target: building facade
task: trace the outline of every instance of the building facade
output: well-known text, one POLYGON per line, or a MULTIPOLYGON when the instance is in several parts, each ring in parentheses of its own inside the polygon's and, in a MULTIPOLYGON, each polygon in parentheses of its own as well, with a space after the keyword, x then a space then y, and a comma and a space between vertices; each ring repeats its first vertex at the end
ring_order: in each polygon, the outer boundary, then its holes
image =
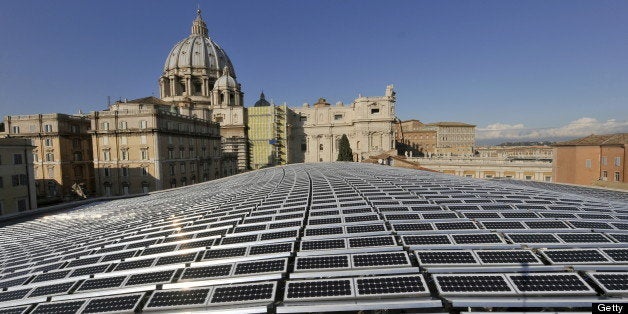
POLYGON ((171 104, 153 97, 149 97, 125 102, 118 102, 110 106, 108 110, 91 113, 91 131, 97 188, 100 195, 107 196, 146 193, 152 191, 192 184, 234 174, 236 170, 235 158, 223 160, 220 140, 219 125, 208 120, 183 115, 171 104))
POLYGON ((553 148, 550 146, 499 146, 479 147, 475 148, 476 154, 478 157, 491 158, 503 158, 513 160, 552 160, 553 156, 553 148))
POLYGON ((620 134, 596 135, 592 135, 574 140, 557 143, 553 145, 554 149, 554 174, 556 182, 586 185, 602 185, 615 184, 619 187, 625 187, 627 182, 625 175, 628 171, 628 167, 625 162, 627 155, 626 147, 628 143, 628 133, 618 133, 620 134))
POLYGON ((40 204, 47 203, 74 197, 76 194, 73 189, 74 184, 79 185, 85 194, 93 194, 95 190, 94 182, 94 169, 91 137, 88 133, 91 127, 89 117, 82 115, 73 115, 55 113, 51 114, 19 115, 5 117, 4 122, 5 130, 4 137, 29 139, 34 147, 32 157, 37 198, 40 204))
POLYGON ((288 109, 286 105, 277 106, 268 102, 265 98, 264 93, 261 93, 260 98, 253 107, 247 108, 248 118, 248 129, 250 160, 251 169, 258 169, 270 166, 283 165, 289 163, 288 132, 288 109))
POLYGON ((33 149, 34 147, 29 139, 7 138, 0 138, 0 216, 17 213, 37 208, 35 181, 33 171, 33 149))
POLYGON ((461 176, 475 178, 507 178, 519 180, 527 180, 536 181, 553 182, 552 164, 552 160, 511 160, 504 158, 474 157, 436 157, 430 158, 425 157, 421 158, 407 158, 407 160, 416 163, 422 167, 444 173, 461 176))
POLYGON ((248 170, 248 143, 246 113, 241 86, 236 80, 235 70, 225 51, 209 37, 207 28, 199 9, 196 18, 193 22, 190 35, 174 45, 167 57, 164 65, 163 72, 159 80, 160 96, 162 100, 174 104, 180 114, 213 121, 220 124, 222 140, 222 151, 234 153, 238 156, 238 172, 248 170))
POLYGON ((304 162, 328 162, 337 160, 340 139, 344 133, 348 137, 355 161, 360 161, 377 154, 395 149, 395 134, 393 125, 395 120, 395 93, 391 84, 386 90, 385 95, 380 97, 359 97, 350 105, 337 104, 333 106, 328 103, 322 98, 316 103, 311 106, 307 104, 300 108, 293 108, 295 113, 290 144, 291 148, 303 157, 296 156, 295 162, 302 158, 304 162))
POLYGON ((409 120, 397 122, 395 126, 397 133, 397 141, 401 144, 400 153, 411 155, 428 156, 426 157, 439 156, 473 156, 475 143, 475 125, 468 124, 460 122, 441 122, 425 124, 418 120, 409 120))

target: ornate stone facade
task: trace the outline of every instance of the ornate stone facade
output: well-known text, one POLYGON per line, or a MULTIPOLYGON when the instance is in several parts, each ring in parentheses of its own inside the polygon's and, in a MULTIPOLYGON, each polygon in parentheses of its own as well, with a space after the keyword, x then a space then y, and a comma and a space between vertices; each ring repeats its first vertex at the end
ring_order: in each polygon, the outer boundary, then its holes
POLYGON ((33 156, 32 152, 34 147, 29 139, 0 138, 0 216, 5 215, 9 215, 37 208, 36 198, 35 183, 33 175, 33 156))
POLYGON ((318 102, 311 106, 307 104, 300 108, 293 108, 295 115, 290 143, 291 148, 296 153, 295 162, 328 162, 337 160, 339 141, 343 134, 347 135, 352 149, 355 161, 360 161, 374 155, 391 150, 395 148, 395 137, 393 125, 395 120, 395 93, 391 84, 386 89, 385 95, 378 97, 358 97, 351 105, 345 105, 341 103, 332 106, 321 98, 318 102))
POLYGON ((248 108, 248 131, 249 141, 250 163, 252 169, 258 169, 269 166, 282 165, 289 163, 288 131, 288 109, 286 105, 276 106, 266 101, 263 92, 260 98, 253 107, 248 108))
POLYGON ((159 80, 161 100, 177 105, 179 113, 193 117, 210 120, 220 124, 222 140, 222 151, 236 153, 238 157, 238 172, 248 170, 248 141, 246 125, 246 111, 241 90, 241 85, 237 82, 234 68, 229 58, 222 48, 209 37, 207 28, 199 9, 196 18, 193 22, 190 35, 179 42, 173 47, 166 59, 162 75, 159 80))

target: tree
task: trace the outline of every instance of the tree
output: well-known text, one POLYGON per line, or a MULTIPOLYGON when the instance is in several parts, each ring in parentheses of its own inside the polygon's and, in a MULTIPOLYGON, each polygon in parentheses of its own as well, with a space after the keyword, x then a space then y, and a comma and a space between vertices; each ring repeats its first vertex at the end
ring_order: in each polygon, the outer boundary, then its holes
POLYGON ((337 161, 353 161, 353 155, 348 138, 345 133, 343 134, 340 140, 339 145, 339 151, 337 159, 337 161))

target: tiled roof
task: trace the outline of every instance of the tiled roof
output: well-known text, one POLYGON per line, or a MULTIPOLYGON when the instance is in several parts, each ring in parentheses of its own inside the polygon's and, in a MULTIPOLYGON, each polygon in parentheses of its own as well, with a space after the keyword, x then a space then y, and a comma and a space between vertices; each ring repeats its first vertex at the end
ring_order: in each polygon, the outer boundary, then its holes
POLYGON ((561 142, 554 144, 554 146, 590 146, 613 145, 619 145, 628 144, 628 133, 619 133, 615 134, 610 134, 598 135, 592 134, 585 137, 567 141, 561 142))

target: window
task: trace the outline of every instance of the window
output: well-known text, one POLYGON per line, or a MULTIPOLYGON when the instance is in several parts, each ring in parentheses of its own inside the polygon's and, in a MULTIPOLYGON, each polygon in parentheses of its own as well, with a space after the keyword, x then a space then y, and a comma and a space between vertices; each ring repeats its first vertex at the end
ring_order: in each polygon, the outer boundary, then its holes
POLYGON ((590 159, 586 159, 585 163, 585 167, 587 168, 591 168, 592 167, 592 163, 590 159))
POLYGON ((371 110, 371 114, 378 114, 380 112, 379 108, 372 108, 371 110))
POLYGON ((601 159, 602 166, 603 165, 607 165, 607 158, 606 156, 602 156, 601 159))
POLYGON ((144 149, 146 148, 142 149, 141 150, 141 159, 143 160, 147 160, 149 159, 148 154, 148 149, 144 149))
POLYGON ((493 178, 493 175, 485 175, 485 178, 493 178))
POLYGON ((18 199, 17 202, 17 208, 19 212, 22 212, 27 210, 27 203, 26 199, 18 199))
POLYGON ((101 128, 104 130, 109 130, 109 122, 104 122, 101 124, 101 128))
POLYGON ((196 171, 196 165, 195 163, 191 163, 190 166, 191 171, 194 172, 196 171))
POLYGON ((23 163, 23 155, 21 154, 15 154, 13 155, 14 159, 14 163, 15 165, 19 165, 23 163))
POLYGON ((319 144, 319 150, 322 150, 320 151, 324 150, 324 148, 323 144, 319 144))
POLYGON ((127 122, 125 121, 120 121, 119 124, 119 128, 125 130, 123 129, 127 129, 127 122))
POLYGON ((76 125, 71 125, 70 128, 72 133, 79 133, 79 127, 76 125))
POLYGON ((608 178, 608 172, 606 171, 602 171, 602 180, 606 181, 608 178))
POLYGON ((15 187, 20 185, 19 175, 12 175, 12 186, 15 187))
POLYGON ((142 170, 142 174, 143 176, 147 176, 149 174, 148 167, 149 166, 142 166, 141 169, 142 170))
POLYGON ((471 174, 466 174, 465 177, 469 178, 473 178, 473 175, 471 174))
POLYGON ((110 151, 109 149, 105 149, 107 150, 103 150, 103 160, 105 161, 109 161, 111 160, 111 156, 110 151))
POLYGON ((545 181, 547 182, 551 182, 551 176, 545 176, 545 181))
POLYGON ((50 153, 46 153, 46 161, 49 162, 53 162, 54 160, 54 154, 49 152, 50 153))
POLYGON ((168 159, 174 159, 174 151, 171 147, 168 151, 168 159))
POLYGON ((72 142, 72 147, 76 149, 81 148, 81 143, 80 139, 73 139, 72 142))
POLYGON ((219 116, 216 116, 215 118, 215 122, 219 123, 223 122, 223 117, 219 116))
POLYGON ((55 175, 54 171, 54 167, 48 167, 48 178, 53 178, 55 175))
POLYGON ((180 148, 179 153, 179 158, 182 159, 184 158, 184 154, 185 150, 184 148, 180 148))
POLYGON ((74 161, 83 161, 82 154, 82 152, 76 152, 72 155, 74 155, 74 161))
POLYGON ((334 120, 342 120, 343 116, 342 114, 335 114, 334 116, 334 120))
POLYGON ((0 176, 0 188, 3 188, 4 186, 3 181, 3 177, 0 176))
POLYGON ((168 144, 172 145, 173 143, 173 139, 171 135, 169 135, 168 138, 168 144))
POLYGON ((615 157, 614 161, 614 165, 617 166, 621 166, 621 157, 615 157))
POLYGON ((307 122, 307 116, 300 116, 300 121, 303 122, 307 122))
POLYGON ((121 152, 121 160, 129 160, 129 154, 128 149, 122 149, 121 152))
POLYGON ((51 138, 47 138, 45 139, 44 140, 44 144, 46 147, 50 147, 54 144, 52 144, 52 140, 51 138))
POLYGON ((526 175, 525 178, 525 180, 532 180, 532 176, 530 175, 526 175))
POLYGON ((110 168, 104 168, 103 171, 105 177, 109 177, 110 175, 110 168))
POLYGON ((174 164, 170 164, 170 175, 175 175, 175 166, 174 164))
POLYGON ((19 134, 20 133, 20 129, 19 126, 13 126, 12 128, 12 132, 15 134, 19 134))
POLYGON ((614 172, 614 181, 617 182, 621 181, 620 178, 621 180, 620 176, 620 172, 616 172, 618 171, 614 172))
POLYGON ((121 168, 122 172, 122 176, 124 177, 127 177, 129 174, 129 168, 127 167, 123 167, 121 168))
POLYGON ((186 167, 185 163, 181 163, 180 166, 180 171, 181 173, 185 173, 186 171, 186 167))
POLYGON ((141 120, 140 123, 140 129, 146 129, 147 127, 147 121, 145 120, 141 120))

